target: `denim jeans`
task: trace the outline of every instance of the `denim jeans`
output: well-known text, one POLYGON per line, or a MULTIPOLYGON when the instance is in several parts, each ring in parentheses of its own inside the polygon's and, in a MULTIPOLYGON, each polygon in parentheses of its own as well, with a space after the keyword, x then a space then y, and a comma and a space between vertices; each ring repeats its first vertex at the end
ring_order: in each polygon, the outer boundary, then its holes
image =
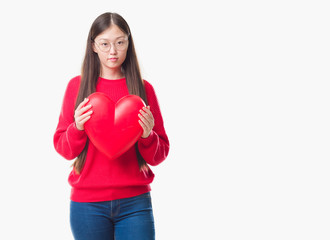
POLYGON ((150 193, 146 193, 141 195, 129 198, 110 201, 98 202, 77 202, 71 201, 70 206, 70 218, 71 228, 73 235, 76 240, 147 240, 155 240, 155 233, 153 213, 150 193))

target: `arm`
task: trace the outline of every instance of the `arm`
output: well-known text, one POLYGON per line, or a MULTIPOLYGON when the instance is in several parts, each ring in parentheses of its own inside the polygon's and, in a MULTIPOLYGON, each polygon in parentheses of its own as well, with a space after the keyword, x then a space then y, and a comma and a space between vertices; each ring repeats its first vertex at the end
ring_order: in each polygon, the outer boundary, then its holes
POLYGON ((169 151, 169 142, 164 126, 163 120, 156 95, 154 90, 151 84, 145 81, 145 86, 148 102, 150 107, 150 111, 151 111, 154 118, 154 126, 149 135, 146 139, 141 137, 138 141, 138 147, 140 152, 142 156, 149 165, 155 166, 159 164, 166 159, 169 151))
POLYGON ((76 158, 81 152, 84 148, 87 140, 87 136, 85 132, 77 129, 74 118, 74 109, 76 97, 79 89, 80 77, 74 77, 69 83, 66 89, 59 118, 59 120, 54 136, 53 140, 55 149, 60 155, 69 160, 76 158))

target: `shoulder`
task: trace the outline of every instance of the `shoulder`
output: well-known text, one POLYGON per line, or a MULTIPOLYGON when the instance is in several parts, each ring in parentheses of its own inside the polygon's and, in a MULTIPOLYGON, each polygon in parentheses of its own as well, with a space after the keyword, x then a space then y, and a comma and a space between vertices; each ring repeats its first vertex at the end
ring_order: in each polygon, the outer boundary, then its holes
POLYGON ((143 80, 145 88, 147 94, 155 94, 155 91, 151 83, 144 79, 143 80))
POLYGON ((68 83, 67 88, 74 89, 78 87, 79 87, 80 83, 81 77, 79 74, 78 76, 76 76, 71 79, 70 80, 68 83))
POLYGON ((80 82, 81 77, 80 76, 76 76, 69 80, 69 81, 66 88, 65 95, 65 99, 75 99, 79 90, 80 82))
POLYGON ((158 101, 157 97, 156 92, 152 84, 149 82, 145 80, 144 79, 144 84, 147 97, 148 101, 148 103, 152 105, 152 104, 157 105, 158 105, 158 101))

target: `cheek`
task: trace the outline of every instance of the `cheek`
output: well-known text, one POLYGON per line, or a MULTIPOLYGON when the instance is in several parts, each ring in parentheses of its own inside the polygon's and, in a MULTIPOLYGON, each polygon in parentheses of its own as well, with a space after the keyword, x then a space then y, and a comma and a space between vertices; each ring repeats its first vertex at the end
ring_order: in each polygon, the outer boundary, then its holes
POLYGON ((103 64, 107 64, 107 56, 108 58, 107 54, 103 53, 98 53, 98 57, 101 63, 103 64))
POLYGON ((125 51, 124 53, 120 53, 119 55, 120 63, 121 64, 125 61, 127 53, 125 51))
POLYGON ((127 54, 127 53, 128 52, 124 52, 122 55, 123 62, 126 58, 127 54))
POLYGON ((100 52, 99 51, 98 56, 100 61, 106 61, 107 60, 107 56, 108 56, 106 53, 100 52))

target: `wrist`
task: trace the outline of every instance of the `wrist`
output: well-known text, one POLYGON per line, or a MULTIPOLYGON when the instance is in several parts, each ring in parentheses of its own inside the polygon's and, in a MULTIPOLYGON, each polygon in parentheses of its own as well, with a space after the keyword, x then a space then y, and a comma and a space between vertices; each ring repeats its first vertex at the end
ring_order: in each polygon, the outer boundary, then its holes
POLYGON ((141 138, 145 139, 149 137, 151 134, 151 132, 149 132, 148 136, 145 136, 141 135, 141 138))
POLYGON ((84 129, 80 129, 77 125, 75 121, 74 126, 78 131, 84 131, 84 129))

